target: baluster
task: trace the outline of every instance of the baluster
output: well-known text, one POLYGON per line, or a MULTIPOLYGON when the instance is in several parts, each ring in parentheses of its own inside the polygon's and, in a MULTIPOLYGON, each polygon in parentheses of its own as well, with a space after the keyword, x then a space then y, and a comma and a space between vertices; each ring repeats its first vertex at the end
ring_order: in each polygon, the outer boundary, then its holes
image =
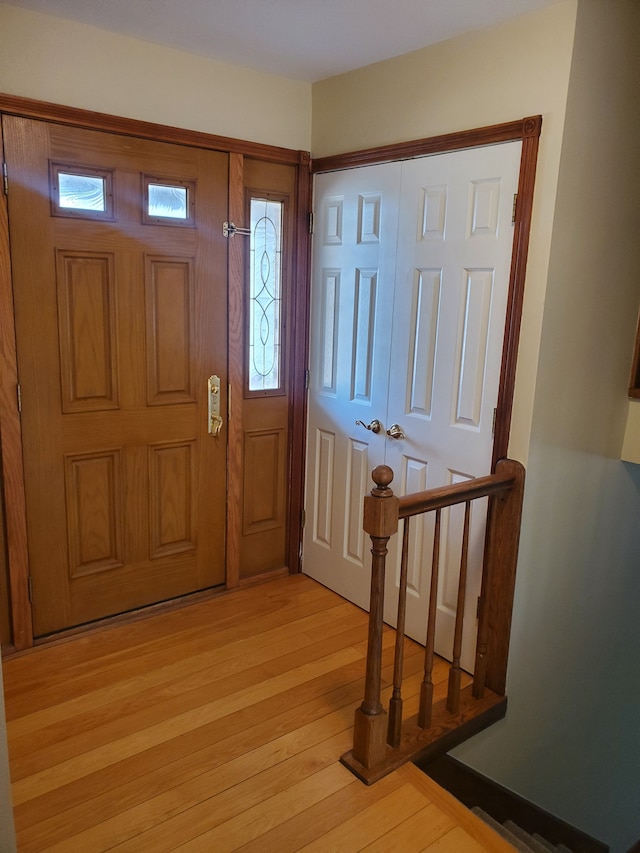
POLYGON ((419 712, 418 717, 418 725, 422 728, 428 728, 431 723, 433 700, 433 684, 432 675, 434 655, 436 614, 437 610, 437 595, 439 564, 441 517, 441 510, 437 509, 435 515, 434 541, 433 545, 429 602, 427 632, 425 648, 424 675, 421 687, 419 712))
POLYGON ((471 502, 466 500, 463 532, 462 547, 454 635, 453 659, 449 674, 449 678, 447 702, 447 710, 451 713, 457 713, 459 709, 461 674, 460 661, 462 646, 462 639, 466 590, 468 550, 470 511, 471 502))
POLYGON ((488 609, 485 604, 487 591, 491 584, 491 570, 493 556, 491 546, 491 521, 492 509, 496 500, 493 495, 489 500, 487 509, 485 541, 484 545, 481 592, 478 609, 478 624, 477 637, 473 684, 473 696, 477 699, 482 699, 485 693, 487 665, 488 634, 489 630, 488 621, 488 609))
POLYGON ((364 530, 371 536, 372 570, 368 641, 365 683, 365 695, 360 707, 355 711, 353 757, 365 767, 370 768, 384 759, 386 752, 386 715, 380 702, 385 564, 388 540, 398 529, 398 499, 388 487, 393 478, 393 470, 387 466, 379 466, 371 473, 376 486, 364 500, 364 530))
POLYGON ((387 741, 392 747, 396 748, 400 745, 401 737, 402 715, 403 702, 401 694, 403 671, 403 659, 406 613, 406 602, 408 551, 410 524, 410 518, 406 517, 404 521, 400 578, 399 589, 397 625, 395 645, 393 684, 393 692, 389 707, 389 717, 387 741))

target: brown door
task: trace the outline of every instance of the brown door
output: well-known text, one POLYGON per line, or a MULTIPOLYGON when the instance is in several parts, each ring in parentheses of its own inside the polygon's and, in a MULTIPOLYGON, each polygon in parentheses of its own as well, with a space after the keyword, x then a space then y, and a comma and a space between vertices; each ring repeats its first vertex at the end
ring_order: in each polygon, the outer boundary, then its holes
POLYGON ((220 229, 227 212, 228 160, 227 154, 5 116, 3 128, 11 187, 9 208, 19 373, 22 396, 22 422, 34 631, 36 636, 224 583, 226 464, 226 423, 215 437, 208 432, 207 379, 214 374, 220 378, 220 415, 226 413, 226 245, 220 229))

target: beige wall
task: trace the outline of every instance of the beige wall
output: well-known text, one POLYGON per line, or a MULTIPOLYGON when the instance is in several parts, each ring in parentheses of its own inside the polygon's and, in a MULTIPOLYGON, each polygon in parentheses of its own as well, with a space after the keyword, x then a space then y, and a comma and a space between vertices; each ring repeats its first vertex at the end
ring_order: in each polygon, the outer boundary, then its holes
POLYGON ((313 88, 313 123, 312 156, 320 156, 503 122, 535 114, 544 116, 536 186, 510 449, 511 456, 527 463, 532 409, 561 144, 576 12, 576 0, 571 0, 489 30, 480 31, 315 84, 313 88))
POLYGON ((97 111, 295 149, 309 150, 311 129, 311 88, 309 84, 221 63, 104 31, 96 28, 0 3, 0 92, 49 101, 97 111))

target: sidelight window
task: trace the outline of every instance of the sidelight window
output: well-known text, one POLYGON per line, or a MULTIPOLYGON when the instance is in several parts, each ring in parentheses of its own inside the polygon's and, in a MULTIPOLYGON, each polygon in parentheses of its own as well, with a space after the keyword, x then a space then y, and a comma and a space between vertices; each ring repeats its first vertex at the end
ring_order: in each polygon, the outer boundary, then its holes
POLYGON ((248 390, 255 392, 279 392, 283 387, 283 374, 282 259, 283 202, 260 198, 252 198, 250 204, 249 314, 248 369, 248 390))

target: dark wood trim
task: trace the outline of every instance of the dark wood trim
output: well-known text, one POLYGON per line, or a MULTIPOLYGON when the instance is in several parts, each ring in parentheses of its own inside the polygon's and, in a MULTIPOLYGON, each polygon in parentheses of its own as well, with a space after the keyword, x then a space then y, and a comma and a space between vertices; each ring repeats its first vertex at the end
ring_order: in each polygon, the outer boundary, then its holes
MULTIPOLYGON (((629 390, 628 394, 631 399, 640 399, 640 316, 639 316, 636 333, 633 358, 629 386, 629 390)), ((635 851, 630 851, 630 853, 635 853, 635 851)))
MULTIPOLYGON (((554 845, 563 844, 573 850, 578 850, 582 853, 608 853, 608 846, 540 808, 534 804, 479 773, 451 756, 444 755, 433 759, 421 759, 414 762, 422 771, 469 808, 478 806, 500 823, 510 819, 532 835, 535 831, 554 845)), ((629 853, 640 853, 640 848, 637 844, 629 853)))
POLYGON ((306 152, 232 138, 107 114, 0 93, 0 111, 23 117, 90 129, 190 146, 239 154, 269 161, 290 164, 298 164, 301 155, 306 155, 306 152))
POLYGON ((282 577, 287 577, 290 573, 287 567, 276 569, 261 574, 255 575, 240 579, 238 586, 241 588, 246 588, 270 582, 282 577))
POLYGON ((518 553, 525 479, 525 471, 521 463, 510 459, 500 459, 495 466, 495 473, 513 476, 513 487, 503 495, 494 495, 489 498, 481 596, 481 622, 485 627, 486 648, 485 653, 485 682, 487 687, 500 694, 505 693, 518 553))
POLYGON ((528 116, 521 120, 433 137, 321 158, 313 160, 313 173, 352 168, 476 147, 521 140, 522 147, 507 309, 505 322, 499 391, 497 404, 492 462, 492 471, 497 460, 507 457, 515 386, 515 380, 531 222, 537 158, 543 116, 528 116))
POLYGON ((290 476, 288 516, 289 526, 287 564, 291 573, 301 572, 300 545, 303 535, 304 480, 305 466, 307 403, 305 380, 309 350, 310 264, 311 239, 309 229, 309 218, 311 210, 311 162, 308 156, 301 154, 297 175, 295 243, 293 282, 293 319, 290 355, 290 476))
MULTIPOLYGON (((2 459, 2 474, 4 497, 12 638, 13 647, 18 651, 33 646, 33 629, 31 607, 28 588, 28 555, 21 426, 17 395, 18 380, 12 281, 11 275, 7 197, 0 191, 0 354, 1 358, 0 385, 0 451, 2 459)), ((0 143, 0 154, 5 148, 0 143)))
POLYGON ((325 172, 406 159, 474 147, 520 140, 532 136, 539 136, 542 122, 541 115, 510 122, 426 138, 324 157, 313 160, 312 169, 313 173, 325 172))
POLYGON ((510 275, 509 293, 506 316, 500 380, 497 407, 492 466, 500 459, 507 457, 511 422, 524 293, 526 267, 528 254, 538 150, 541 127, 541 117, 525 119, 525 129, 529 131, 523 138, 517 202, 515 214, 515 228, 510 275))
MULTIPOLYGON (((226 587, 231 590, 239 585, 242 526, 242 431, 244 342, 244 286, 245 274, 243 237, 234 236, 228 239, 228 378, 231 396, 230 406, 231 414, 228 420, 227 471, 226 579, 226 587)), ((244 159, 241 154, 231 153, 229 157, 229 221, 240 227, 244 227, 244 159)))
POLYGON ((372 767, 367 767, 356 758, 353 749, 341 756, 340 761, 363 782, 369 786, 411 760, 426 760, 442 754, 460 744, 504 717, 507 709, 507 698, 488 692, 480 701, 472 699, 472 690, 471 685, 461 692, 460 710, 453 715, 446 709, 446 698, 435 704, 433 710, 432 725, 427 729, 422 729, 418 724, 418 717, 415 715, 403 723, 404 741, 400 748, 395 750, 386 749, 387 758, 372 767))
POLYGON ((629 853, 640 853, 640 839, 626 852, 629 853))

